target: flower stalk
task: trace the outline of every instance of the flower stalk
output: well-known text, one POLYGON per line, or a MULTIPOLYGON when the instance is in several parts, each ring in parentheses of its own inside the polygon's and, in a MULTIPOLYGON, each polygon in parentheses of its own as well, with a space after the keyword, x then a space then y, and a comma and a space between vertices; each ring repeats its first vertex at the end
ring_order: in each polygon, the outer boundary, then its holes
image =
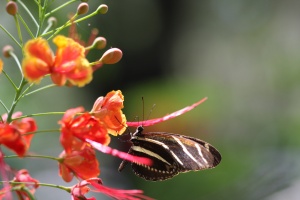
MULTIPOLYGON (((119 136, 126 132, 128 126, 136 126, 141 123, 147 126, 171 119, 191 110, 206 100, 205 98, 192 105, 161 118, 149 120, 142 122, 128 122, 123 112, 124 104, 124 97, 121 90, 113 90, 91 102, 92 108, 89 112, 81 106, 74 108, 67 108, 61 111, 52 111, 36 113, 31 113, 26 109, 28 113, 24 114, 16 109, 25 110, 21 102, 25 99, 34 102, 39 107, 48 108, 40 100, 41 93, 53 88, 69 87, 84 87, 93 81, 93 74, 103 66, 118 63, 124 54, 119 48, 113 48, 105 49, 109 42, 102 36, 97 36, 99 32, 97 29, 92 29, 90 38, 87 42, 83 41, 76 29, 76 24, 108 12, 108 5, 100 4, 93 12, 89 13, 89 5, 87 1, 80 3, 71 18, 57 28, 56 24, 60 21, 55 14, 71 5, 78 2, 77 0, 68 0, 52 10, 50 5, 52 1, 44 1, 36 0, 34 9, 39 11, 37 18, 33 13, 27 1, 7 1, 6 6, 7 17, 13 17, 15 25, 14 34, 0 23, 0 31, 10 38, 3 48, 3 57, 14 60, 15 65, 7 66, 4 60, 0 59, 0 76, 6 79, 10 87, 4 84, 0 86, 10 88, 14 95, 9 101, 2 99, 6 94, 0 95, 0 105, 5 112, 0 114, 0 170, 2 187, 0 191, 0 199, 12 199, 14 193, 20 199, 36 200, 35 192, 40 186, 56 188, 68 192, 73 200, 94 199, 85 197, 86 193, 93 192, 103 193, 115 199, 137 200, 142 199, 148 200, 153 199, 144 195, 142 190, 124 190, 105 186, 100 178, 102 172, 100 163, 106 161, 97 159, 96 152, 107 154, 131 162, 151 166, 154 162, 149 158, 132 155, 110 147, 110 142, 113 137, 119 136), (23 169, 26 165, 10 166, 5 162, 10 159, 22 159, 21 162, 30 158, 51 160, 55 163, 58 171, 57 176, 62 178, 66 183, 76 179, 77 183, 71 187, 49 183, 41 183, 34 178, 35 172, 31 169, 23 169), (37 141, 32 138, 40 133, 47 134, 58 134, 57 142, 62 148, 60 155, 42 155, 37 152, 30 151, 31 143, 37 141), (47 129, 40 128, 37 118, 44 118, 44 120, 53 115, 62 117, 56 124, 52 124, 53 128, 47 129), (88 58, 89 51, 100 51, 99 56, 95 61, 88 58), (16 80, 10 72, 16 70, 20 71, 20 78, 16 80), (38 84, 47 78, 53 83, 42 86, 38 84), (62 31, 70 27, 69 35, 63 35, 62 31), (19 51, 15 52, 10 43, 15 43, 19 51), (9 150, 8 156, 3 154, 2 147, 9 150), (29 21, 23 14, 29 15, 29 21)), ((67 102, 79 97, 65 97, 67 102)), ((42 141, 46 148, 51 148, 47 141, 42 141)))

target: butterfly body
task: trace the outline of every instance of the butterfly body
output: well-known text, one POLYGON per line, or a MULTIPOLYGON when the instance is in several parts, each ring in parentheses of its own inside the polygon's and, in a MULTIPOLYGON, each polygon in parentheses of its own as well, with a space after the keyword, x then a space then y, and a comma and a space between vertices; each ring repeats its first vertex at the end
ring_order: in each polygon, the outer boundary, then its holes
MULTIPOLYGON (((164 132, 153 132, 143 133, 143 127, 139 126, 136 132, 132 134, 131 141, 132 145, 128 153, 136 156, 150 158, 154 163, 150 166, 143 165, 133 162, 131 163, 133 171, 136 175, 147 180, 156 181, 165 180, 171 178, 179 173, 191 171, 195 171, 212 168, 219 164, 221 160, 221 155, 215 148, 206 142, 196 138, 164 132)), ((123 161, 120 165, 119 170, 120 172, 125 166, 128 161, 123 161)))

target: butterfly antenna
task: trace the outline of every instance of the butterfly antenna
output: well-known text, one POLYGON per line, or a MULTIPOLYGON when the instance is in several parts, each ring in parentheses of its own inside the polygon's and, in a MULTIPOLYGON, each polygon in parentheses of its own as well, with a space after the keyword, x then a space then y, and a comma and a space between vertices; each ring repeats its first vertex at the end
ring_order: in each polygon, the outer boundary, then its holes
POLYGON ((149 112, 148 116, 146 120, 149 120, 150 116, 154 109, 156 105, 157 104, 153 104, 152 107, 149 112))
POLYGON ((143 120, 144 122, 144 97, 142 97, 142 110, 143 120))
MULTIPOLYGON (((157 104, 153 104, 151 109, 146 119, 147 120, 149 120, 150 116, 156 105, 157 104)), ((143 122, 145 120, 144 115, 144 109, 145 111, 144 106, 144 99, 142 96, 143 110, 143 122)))

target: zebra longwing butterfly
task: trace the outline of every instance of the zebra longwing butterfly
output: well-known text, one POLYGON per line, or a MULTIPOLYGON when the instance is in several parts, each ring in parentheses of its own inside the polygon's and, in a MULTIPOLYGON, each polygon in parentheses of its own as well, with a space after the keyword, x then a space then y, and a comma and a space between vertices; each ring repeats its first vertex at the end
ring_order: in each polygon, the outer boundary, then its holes
MULTIPOLYGON (((153 132, 143 133, 144 128, 140 125, 132 135, 131 138, 132 145, 128 153, 135 156, 150 158, 153 162, 152 166, 143 165, 133 162, 131 163, 133 171, 136 175, 150 181, 160 181, 168 179, 178 174, 183 172, 203 170, 217 166, 221 160, 221 156, 217 149, 206 142, 196 138, 175 134, 163 132, 153 132)), ((128 161, 123 160, 119 167, 118 171, 122 171, 128 162, 128 161)))

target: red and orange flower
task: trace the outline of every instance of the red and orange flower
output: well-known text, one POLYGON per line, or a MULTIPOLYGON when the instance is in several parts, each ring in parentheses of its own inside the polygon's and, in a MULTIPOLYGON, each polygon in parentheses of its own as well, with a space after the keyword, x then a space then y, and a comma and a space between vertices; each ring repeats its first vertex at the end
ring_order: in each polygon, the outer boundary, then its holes
POLYGON ((85 139, 89 139, 105 145, 109 145, 110 139, 105 124, 98 119, 88 113, 80 114, 85 110, 81 107, 77 107, 79 108, 70 109, 66 112, 63 118, 60 122, 61 126, 61 132, 60 141, 65 150, 67 154, 71 153, 74 150, 78 150, 82 148, 85 144, 85 139), (78 115, 78 117, 75 116, 78 115))
POLYGON ((76 42, 72 39, 59 35, 52 40, 57 47, 56 55, 55 56, 50 48, 48 43, 45 39, 39 38, 31 40, 27 42, 24 48, 25 57, 22 63, 22 66, 25 78, 30 82, 38 83, 45 75, 50 74, 53 82, 57 85, 62 86, 66 84, 70 85, 74 85, 80 87, 84 86, 92 80, 92 75, 93 71, 88 61, 85 57, 85 48, 76 42))
POLYGON ((69 182, 71 181, 74 175, 74 174, 78 177, 82 179, 86 179, 94 177, 97 177, 100 173, 99 165, 98 161, 96 157, 95 151, 91 146, 87 144, 83 148, 79 150, 75 150, 68 154, 64 151, 60 154, 60 158, 63 160, 59 163, 59 172, 62 177, 64 181, 69 182))
POLYGON ((95 177, 99 175, 100 173, 98 161, 96 160, 95 153, 88 141, 92 141, 105 146, 109 145, 110 139, 109 133, 114 135, 123 133, 125 129, 126 120, 125 116, 122 112, 124 98, 121 91, 112 91, 104 97, 99 97, 94 106, 92 113, 84 113, 84 108, 80 107, 67 110, 61 121, 59 123, 61 126, 61 132, 60 141, 64 149, 63 153, 59 156, 63 159, 59 166, 60 170, 60 174, 67 183, 72 180, 74 174, 83 179, 95 177))
POLYGON ((76 150, 80 149, 82 145, 84 145, 86 139, 99 143, 103 145, 108 145, 110 141, 109 133, 113 135, 121 134, 125 131, 126 127, 126 118, 122 111, 124 98, 120 90, 110 92, 104 97, 99 97, 96 101, 92 110, 91 113, 84 113, 84 108, 80 107, 67 110, 61 121, 59 122, 61 125, 61 134, 60 141, 66 153, 71 153, 72 150, 76 150))
MULTIPOLYGON (((25 155, 30 146, 30 144, 34 134, 26 134, 30 132, 34 132, 37 130, 37 126, 35 120, 32 118, 24 118, 19 120, 15 120, 10 123, 7 123, 7 114, 3 114, 5 115, 2 115, 3 122, 0 122, 0 144, 2 144, 12 150, 19 156, 21 157, 25 155)), ((21 112, 17 112, 11 117, 15 118, 19 117, 23 114, 21 112)))
POLYGON ((115 136, 120 135, 125 131, 126 127, 126 118, 122 111, 124 107, 123 103, 124 101, 124 97, 121 91, 117 90, 118 91, 112 91, 108 93, 105 97, 102 96, 98 98, 95 102, 91 111, 92 114, 106 125, 107 129, 107 131, 111 134, 115 136))

